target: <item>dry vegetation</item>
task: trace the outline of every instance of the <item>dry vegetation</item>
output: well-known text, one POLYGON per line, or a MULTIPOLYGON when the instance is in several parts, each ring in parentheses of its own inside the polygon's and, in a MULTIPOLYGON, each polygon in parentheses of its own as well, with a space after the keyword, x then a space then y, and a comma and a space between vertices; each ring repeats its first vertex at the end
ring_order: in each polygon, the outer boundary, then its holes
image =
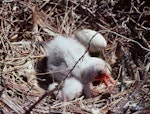
POLYGON ((112 114, 127 114, 131 113, 138 114, 146 114, 150 113, 150 59, 150 1, 148 0, 74 0, 71 1, 63 0, 1 0, 0 3, 0 96, 0 114, 24 113, 41 114, 41 113, 60 114, 65 108, 65 113, 69 112, 76 114, 105 114, 103 113, 112 114), (95 86, 95 90, 99 92, 97 96, 92 99, 85 99, 81 97, 73 101, 65 103, 51 99, 46 95, 41 98, 43 92, 36 84, 34 68, 34 64, 36 60, 44 56, 42 49, 36 46, 35 42, 50 40, 54 36, 58 34, 71 35, 84 28, 89 28, 98 31, 104 35, 108 42, 108 45, 106 49, 102 51, 103 58, 110 63, 113 69, 113 75, 117 82, 114 88, 110 91, 111 87, 106 89, 102 86, 95 86), (37 103, 39 97, 42 99, 37 103))

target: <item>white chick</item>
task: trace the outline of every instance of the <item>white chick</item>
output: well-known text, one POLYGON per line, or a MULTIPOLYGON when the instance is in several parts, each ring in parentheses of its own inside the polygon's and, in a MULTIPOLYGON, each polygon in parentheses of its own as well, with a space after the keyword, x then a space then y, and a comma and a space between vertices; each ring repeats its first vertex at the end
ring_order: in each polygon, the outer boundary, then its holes
MULTIPOLYGON (((90 89, 90 84, 96 79, 100 80, 104 82, 107 87, 108 85, 107 78, 113 85, 115 82, 109 73, 109 69, 107 67, 107 63, 103 60, 99 58, 91 57, 90 58, 89 53, 86 53, 85 55, 86 48, 80 43, 76 40, 71 38, 69 38, 62 36, 57 36, 51 41, 47 43, 44 46, 45 49, 47 54, 47 71, 49 71, 59 69, 59 70, 69 68, 71 69, 76 64, 75 68, 72 71, 70 75, 73 77, 74 77, 80 81, 83 85, 83 91, 85 95, 87 98, 92 97, 92 93, 90 89), (84 54, 84 56, 79 62, 79 60, 84 54)), ((63 79, 62 78, 63 75, 68 73, 69 71, 68 72, 64 71, 65 72, 55 73, 53 75, 54 82, 59 82, 63 79)))
MULTIPOLYGON (((55 91, 54 94, 56 97, 56 99, 62 100, 62 101, 66 98, 67 101, 70 101, 74 99, 79 97, 82 93, 83 89, 83 85, 80 81, 73 77, 72 77, 65 79, 64 84, 61 90, 55 91)), ((57 85, 58 87, 58 83, 54 82, 55 83, 50 84, 48 88, 48 90, 53 90, 57 85)))

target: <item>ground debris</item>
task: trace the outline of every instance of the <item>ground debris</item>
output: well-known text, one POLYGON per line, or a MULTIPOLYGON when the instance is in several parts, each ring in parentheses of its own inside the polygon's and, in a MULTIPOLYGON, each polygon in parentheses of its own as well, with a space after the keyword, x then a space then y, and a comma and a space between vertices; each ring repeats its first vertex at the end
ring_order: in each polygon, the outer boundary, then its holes
POLYGON ((150 25, 149 21, 150 13, 149 1, 129 0, 126 1, 122 0, 94 0, 96 1, 88 0, 71 0, 73 1, 55 0, 52 1, 48 0, 36 0, 36 2, 32 0, 2 0, 0 3, 0 74, 0 113, 12 114, 17 113, 29 113, 38 114, 49 113, 53 114, 57 113, 74 114, 118 114, 142 114, 140 113, 148 114, 150 111, 150 56, 150 25), (113 71, 112 73, 116 80, 116 84, 115 87, 111 87, 105 88, 101 83, 93 87, 93 93, 95 93, 95 97, 90 99, 84 99, 83 95, 81 97, 69 102, 62 102, 51 98, 47 95, 28 112, 28 111, 38 100, 43 95, 45 91, 39 87, 38 88, 36 77, 35 78, 36 73, 34 69, 36 61, 41 59, 45 54, 41 46, 38 45, 38 42, 49 41, 59 34, 70 36, 84 28, 91 29, 100 32, 106 38, 108 45, 106 49, 101 51, 101 57, 111 64, 113 71))

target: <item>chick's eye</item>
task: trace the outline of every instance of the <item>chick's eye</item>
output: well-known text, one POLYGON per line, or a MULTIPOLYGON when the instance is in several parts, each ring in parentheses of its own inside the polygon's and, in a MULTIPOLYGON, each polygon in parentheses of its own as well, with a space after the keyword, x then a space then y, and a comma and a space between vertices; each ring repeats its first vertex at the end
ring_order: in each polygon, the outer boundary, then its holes
POLYGON ((98 75, 103 75, 104 73, 104 71, 102 70, 98 70, 98 75))

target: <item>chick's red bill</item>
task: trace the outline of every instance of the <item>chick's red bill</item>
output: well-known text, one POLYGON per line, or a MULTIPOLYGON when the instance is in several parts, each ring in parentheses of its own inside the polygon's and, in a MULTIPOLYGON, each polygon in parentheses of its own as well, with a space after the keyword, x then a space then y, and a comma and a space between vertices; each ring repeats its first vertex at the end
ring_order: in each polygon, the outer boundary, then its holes
POLYGON ((104 74, 99 76, 100 75, 96 76, 96 80, 101 80, 108 88, 108 81, 110 81, 110 83, 115 84, 115 81, 107 71, 105 68, 104 74))

